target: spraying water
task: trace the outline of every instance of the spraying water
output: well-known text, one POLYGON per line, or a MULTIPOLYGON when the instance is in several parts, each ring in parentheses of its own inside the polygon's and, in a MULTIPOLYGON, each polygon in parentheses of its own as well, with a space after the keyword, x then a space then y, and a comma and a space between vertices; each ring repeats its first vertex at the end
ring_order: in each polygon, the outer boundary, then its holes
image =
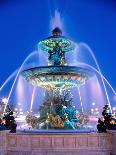
POLYGON ((55 11, 54 17, 51 19, 51 27, 52 31, 55 27, 60 27, 58 28, 63 29, 63 26, 60 13, 56 10, 55 11))
POLYGON ((32 112, 32 111, 34 100, 36 89, 36 87, 34 87, 32 92, 31 103, 30 108, 30 112, 32 112))
POLYGON ((100 67, 94 54, 90 47, 85 43, 81 42, 83 43, 79 43, 80 48, 81 47, 85 47, 84 48, 88 49, 88 50, 94 61, 97 67, 97 68, 99 71, 102 82, 105 92, 106 96, 109 106, 111 113, 112 113, 111 105, 107 91, 104 81, 100 67))
POLYGON ((80 65, 84 66, 83 65, 87 66, 93 70, 99 75, 102 76, 102 77, 110 88, 111 88, 112 92, 116 95, 116 93, 114 89, 109 82, 103 75, 104 74, 102 74, 95 68, 88 64, 82 63, 78 63, 78 65, 82 66, 80 65))
POLYGON ((2 91, 2 90, 5 86, 16 74, 18 69, 14 71, 5 81, 0 88, 0 91, 2 91))
POLYGON ((10 97, 12 93, 14 86, 20 73, 21 72, 23 67, 24 67, 24 65, 27 61, 28 59, 29 61, 29 58, 36 54, 38 54, 38 51, 35 51, 33 52, 27 56, 25 60, 24 60, 17 73, 11 88, 8 96, 8 100, 6 105, 5 106, 3 114, 5 112, 7 105, 9 102, 10 97))
POLYGON ((81 95, 80 90, 78 87, 78 92, 81 105, 82 113, 84 113, 83 104, 81 95))

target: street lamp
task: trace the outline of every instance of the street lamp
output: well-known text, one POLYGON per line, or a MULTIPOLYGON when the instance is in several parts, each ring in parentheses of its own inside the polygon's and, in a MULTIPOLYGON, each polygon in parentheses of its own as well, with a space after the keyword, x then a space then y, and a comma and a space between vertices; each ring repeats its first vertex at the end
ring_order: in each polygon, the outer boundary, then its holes
POLYGON ((98 111, 98 108, 95 108, 96 111, 98 111))
POLYGON ((114 106, 112 109, 114 112, 116 109, 114 106))
POLYGON ((93 106, 97 103, 93 102, 92 105, 93 106))
POLYGON ((8 99, 6 97, 2 99, 2 101, 5 105, 6 104, 8 103, 8 99))

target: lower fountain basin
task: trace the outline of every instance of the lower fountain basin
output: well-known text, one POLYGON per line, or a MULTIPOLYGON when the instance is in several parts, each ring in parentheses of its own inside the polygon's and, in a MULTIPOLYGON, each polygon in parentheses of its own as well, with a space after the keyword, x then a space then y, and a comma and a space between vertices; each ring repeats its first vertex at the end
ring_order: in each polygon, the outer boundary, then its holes
POLYGON ((52 89, 66 89, 74 87, 79 87, 81 85, 85 84, 85 83, 88 79, 94 75, 89 69, 80 67, 70 66, 47 66, 43 67, 37 67, 28 69, 23 71, 22 74, 25 80, 26 80, 31 84, 33 85, 42 87, 52 89))

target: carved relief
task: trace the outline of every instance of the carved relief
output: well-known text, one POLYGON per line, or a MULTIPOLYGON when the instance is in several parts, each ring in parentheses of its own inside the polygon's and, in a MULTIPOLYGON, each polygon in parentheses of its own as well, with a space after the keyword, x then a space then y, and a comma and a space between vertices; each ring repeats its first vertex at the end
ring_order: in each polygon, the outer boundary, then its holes
POLYGON ((76 141, 75 137, 64 137, 64 147, 69 149, 70 148, 75 148, 76 141))
POLYGON ((40 138, 38 137, 32 137, 31 140, 31 148, 34 149, 39 149, 40 147, 40 138))
POLYGON ((44 137, 40 137, 40 147, 43 148, 51 148, 52 144, 52 140, 51 137, 46 137, 42 136, 44 137))
POLYGON ((8 147, 16 147, 17 145, 17 136, 10 136, 12 135, 8 136, 8 147))
POLYGON ((98 145, 99 141, 98 136, 89 136, 88 139, 88 146, 91 147, 98 147, 98 145))
POLYGON ((78 148, 78 147, 80 148, 83 147, 81 148, 86 147, 88 146, 88 137, 84 135, 85 136, 78 136, 76 139, 76 148, 78 148))
POLYGON ((22 136, 17 136, 17 146, 20 147, 27 147, 25 148, 29 147, 29 136, 21 135, 22 136))
POLYGON ((64 138, 62 137, 53 137, 52 142, 52 146, 56 148, 63 148, 64 146, 64 138))

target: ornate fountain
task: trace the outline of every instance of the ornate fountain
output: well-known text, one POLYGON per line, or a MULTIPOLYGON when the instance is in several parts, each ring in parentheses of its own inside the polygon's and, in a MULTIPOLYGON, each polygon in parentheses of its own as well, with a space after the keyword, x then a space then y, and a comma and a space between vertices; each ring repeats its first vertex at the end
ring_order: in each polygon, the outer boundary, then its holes
POLYGON ((39 42, 38 46, 43 52, 47 52, 49 54, 48 59, 48 66, 41 66, 33 68, 29 68, 29 69, 23 71, 22 74, 25 80, 32 84, 32 85, 42 87, 46 89, 45 98, 43 104, 40 106, 39 110, 40 116, 39 118, 33 117, 29 115, 26 117, 27 123, 31 122, 33 127, 40 129, 76 129, 82 127, 82 122, 86 122, 88 120, 87 119, 84 114, 79 115, 79 117, 77 117, 77 110, 73 105, 73 101, 72 103, 73 98, 71 93, 69 89, 71 88, 78 87, 85 84, 87 80, 89 80, 93 75, 93 74, 89 69, 76 66, 69 66, 67 62, 66 57, 67 52, 72 52, 75 48, 75 44, 70 40, 63 36, 62 37, 62 32, 57 26, 52 32, 51 36, 39 42))

